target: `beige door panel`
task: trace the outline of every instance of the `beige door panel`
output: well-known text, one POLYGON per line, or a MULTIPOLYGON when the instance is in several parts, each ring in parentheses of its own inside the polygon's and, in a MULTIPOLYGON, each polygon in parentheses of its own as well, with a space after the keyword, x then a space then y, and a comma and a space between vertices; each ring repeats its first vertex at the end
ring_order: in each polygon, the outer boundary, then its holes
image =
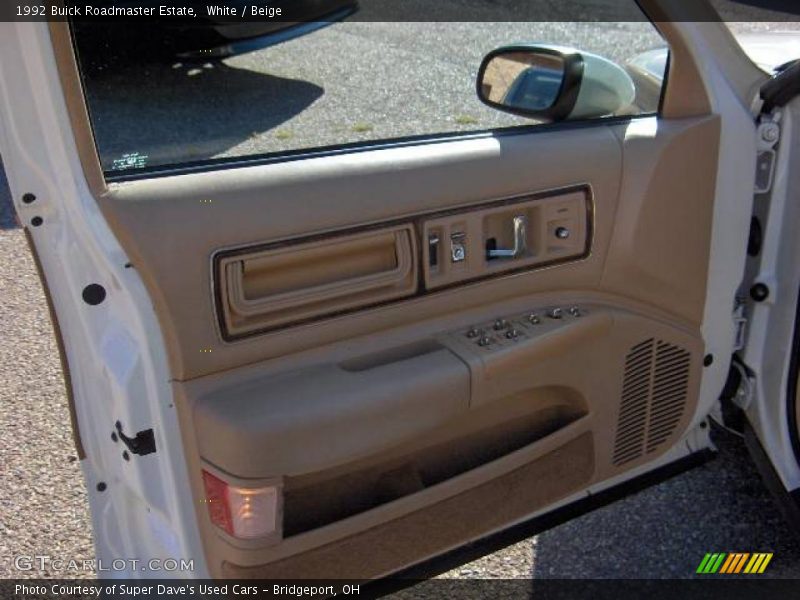
MULTIPOLYGON (((582 472, 575 482, 538 479, 535 485, 552 491, 554 499, 653 459, 675 442, 693 414, 702 366, 702 342, 692 330, 613 306, 581 302, 580 316, 565 313, 560 320, 547 317, 551 305, 531 296, 529 310, 519 311, 519 302, 493 314, 520 328, 533 311, 543 319, 512 340, 497 333, 494 346, 478 346, 468 327, 433 335, 425 342, 377 352, 367 339, 363 344, 342 343, 315 351, 316 356, 341 357, 338 364, 298 366, 283 373, 252 367, 176 385, 186 428, 194 420, 192 456, 200 456, 191 473, 211 468, 231 481, 281 480, 284 497, 282 535, 261 546, 245 545, 224 535, 201 515, 212 564, 231 574, 231 564, 256 565, 276 560, 284 561, 246 574, 306 573, 308 555, 287 558, 339 540, 334 547, 358 547, 372 539, 368 530, 386 521, 386 534, 404 537, 402 522, 416 511, 433 514, 451 497, 471 498, 475 487, 497 482, 495 503, 501 503, 505 478, 514 470, 538 472, 536 466, 557 449, 572 448, 566 468, 582 472), (317 405, 327 414, 326 425, 302 429, 317 405), (456 396, 431 387, 428 394, 415 382, 438 380, 457 391, 456 396), (350 391, 346 381, 358 381, 350 391)), ((477 535, 491 532, 496 513, 488 511, 477 520, 471 516, 470 531, 477 535)), ((362 576, 379 574, 383 566, 364 558, 362 576)), ((495 320, 477 321, 479 327, 491 328, 495 320)), ((437 541, 444 551, 450 532, 437 541)))
POLYGON ((488 296, 498 301, 534 292, 561 289, 610 290, 622 296, 638 297, 677 316, 695 320, 701 309, 703 261, 684 261, 685 247, 707 254, 707 240, 701 235, 710 213, 712 183, 707 182, 716 151, 717 124, 712 117, 659 122, 657 133, 625 136, 637 123, 434 144, 420 148, 383 150, 210 173, 161 178, 114 185, 100 203, 151 292, 167 339, 174 379, 183 380, 301 351, 341 339, 436 318, 485 304, 488 296), (498 199, 553 194, 582 184, 590 188, 593 217, 591 250, 584 260, 466 284, 387 305, 278 330, 268 334, 226 344, 219 323, 213 289, 212 257, 223 251, 244 249, 391 222, 408 223, 439 211, 483 206, 498 199), (652 292, 631 283, 630 272, 658 284, 652 292), (613 237, 613 265, 606 265, 606 256, 613 237), (669 262, 672 252, 680 253, 681 261, 669 262), (666 191, 677 184, 680 195, 666 191), (668 236, 662 223, 674 226, 668 236))
POLYGON ((611 128, 598 127, 580 130, 457 141, 414 148, 376 151, 225 171, 138 181, 115 185, 101 201, 106 214, 128 250, 131 261, 151 290, 168 344, 174 378, 183 380, 294 352, 336 340, 443 315, 458 307, 476 306, 484 303, 488 289, 498 299, 519 294, 522 290, 596 286, 602 272, 602 256, 609 241, 617 199, 622 146, 611 128), (593 205, 604 208, 595 218, 595 248, 599 253, 561 271, 532 272, 522 278, 510 277, 451 291, 276 331, 266 336, 225 343, 218 322, 214 297, 212 257, 220 253, 301 239, 313 235, 335 235, 359 227, 380 226, 393 222, 405 224, 443 210, 480 206, 500 199, 518 197, 585 184, 591 186, 593 205), (583 165, 576 174, 574 164, 583 165))
MULTIPOLYGON (((719 118, 711 117, 693 127, 680 128, 668 145, 654 144, 654 132, 635 123, 623 133, 624 157, 620 199, 601 285, 604 289, 663 308, 682 318, 700 325, 705 304, 711 226, 720 134, 719 118)), ((669 127, 670 121, 659 121, 659 138, 663 126, 669 127)))
MULTIPOLYGON (((485 414, 480 419, 469 415, 491 404, 505 405, 515 399, 527 399, 531 414, 550 404, 538 397, 556 398, 567 413, 606 420, 599 429, 612 432, 627 356, 642 344, 650 348, 658 341, 672 346, 683 375, 689 376, 691 354, 696 359, 702 350, 696 339, 682 330, 607 306, 582 304, 579 316, 566 315, 558 320, 545 316, 549 310, 533 309, 543 317, 540 324, 526 324, 529 312, 503 317, 509 328, 486 333, 496 340, 486 347, 470 336, 472 327, 446 332, 392 353, 384 352, 380 361, 370 363, 371 354, 266 375, 254 368, 180 386, 193 408, 200 454, 208 462, 235 477, 261 479, 317 473, 403 446, 417 448, 428 433, 465 421, 482 428, 488 422, 485 414), (505 336, 514 328, 520 332, 514 339, 505 336), (574 374, 576 364, 581 366, 582 375, 574 374)), ((680 417, 689 392, 688 378, 680 389, 681 404, 671 416, 680 417)), ((498 412, 512 420, 522 416, 507 406, 498 412)), ((348 354, 336 346, 325 349, 330 357, 348 354)), ((641 365, 650 364, 654 358, 644 355, 641 365)))
POLYGON ((683 435, 695 409, 704 349, 700 334, 719 131, 717 118, 649 119, 449 141, 114 184, 98 201, 150 292, 167 342, 175 396, 208 566, 214 576, 366 578, 383 575, 502 528, 575 493, 661 456, 683 435), (263 540, 236 540, 212 524, 204 504, 203 468, 235 485, 277 484, 280 494, 278 531, 263 540), (516 249, 514 255, 487 260, 487 251, 516 249), (464 241, 464 261, 455 259, 458 241, 464 241), (433 237, 438 238, 436 261, 431 259, 433 237))
POLYGON ((699 328, 705 290, 707 256, 719 123, 712 117, 641 122, 438 144, 411 151, 396 149, 118 185, 102 201, 152 292, 170 344, 177 404, 196 497, 203 498, 202 468, 240 486, 270 481, 281 489, 279 531, 262 541, 236 541, 211 523, 202 505, 198 517, 211 571, 218 576, 377 576, 489 533, 573 493, 654 459, 679 439, 694 412, 704 351, 699 328), (430 260, 430 234, 439 235, 438 265, 450 266, 452 233, 462 225, 469 241, 464 272, 437 281, 430 260), (498 262, 486 260, 484 242, 492 236, 500 249, 514 244, 513 220, 523 214, 535 251, 498 262), (554 229, 564 225, 577 234, 559 247, 554 229), (232 325, 248 337, 224 341, 232 325), (403 263, 403 253, 411 258, 413 277, 403 263), (563 309, 560 319, 548 316, 556 306, 563 309))

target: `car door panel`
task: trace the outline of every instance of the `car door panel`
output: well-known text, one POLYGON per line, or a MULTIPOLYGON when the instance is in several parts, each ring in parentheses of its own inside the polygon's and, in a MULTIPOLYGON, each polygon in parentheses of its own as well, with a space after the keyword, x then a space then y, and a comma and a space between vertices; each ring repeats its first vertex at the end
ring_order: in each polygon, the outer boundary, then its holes
POLYGON ((693 119, 659 120, 657 134, 634 125, 625 132, 623 164, 619 205, 615 217, 615 224, 601 285, 604 289, 660 307, 694 324, 699 324, 703 317, 708 277, 709 237, 713 212, 713 198, 716 186, 716 170, 719 154, 720 119, 716 116, 699 121, 693 119))
MULTIPOLYGON (((699 199, 713 190, 713 182, 703 181, 715 156, 714 125, 707 119, 658 122, 658 135, 624 141, 635 147, 627 160, 637 161, 626 171, 621 164, 623 125, 586 128, 436 144, 417 149, 394 149, 209 173, 146 180, 114 185, 100 203, 131 256, 131 262, 151 289, 167 337, 175 378, 187 379, 358 334, 452 311, 453 303, 465 308, 484 301, 487 288, 494 298, 561 287, 596 288, 604 276, 611 291, 627 285, 630 268, 662 283, 646 301, 681 315, 683 307, 693 304, 690 316, 697 319, 702 310, 702 269, 693 280, 685 280, 684 269, 702 268, 702 261, 693 260, 688 252, 707 242, 701 235, 710 209, 699 199), (197 294, 213 287, 212 257, 218 252, 337 232, 352 226, 367 227, 389 222, 411 223, 429 212, 457 207, 462 210, 498 199, 544 193, 577 185, 588 185, 593 195, 593 243, 587 259, 560 267, 467 285, 346 316, 312 324, 276 332, 268 344, 249 340, 227 345, 220 335, 213 293, 197 294), (644 240, 657 233, 669 251, 643 254, 632 235, 644 240), (626 222, 624 231, 615 222, 619 200, 626 202, 622 219, 637 217, 643 205, 651 222, 626 222), (674 194, 649 183, 653 174, 683 187, 674 194), (621 264, 610 270, 604 262, 610 240, 620 234, 613 259, 621 264), (626 185, 636 186, 627 197, 619 197, 620 172, 626 185), (679 229, 660 226, 661 218, 673 215, 679 229), (677 252, 686 259, 681 263, 666 259, 677 252), (654 261, 643 268, 634 263, 646 259, 654 261), (654 171, 666 154, 661 173, 654 171)), ((647 294, 648 286, 621 295, 647 294)))
MULTIPOLYGON (((565 468, 592 464, 580 487, 607 479, 668 449, 694 414, 703 346, 697 335, 655 319, 600 305, 581 303, 583 315, 563 324, 547 325, 512 347, 495 350, 489 358, 467 341, 463 330, 439 338, 441 345, 451 345, 452 353, 422 347, 418 356, 399 355, 399 360, 374 366, 376 381, 371 387, 363 377, 355 386, 359 393, 341 393, 339 380, 354 376, 343 367, 358 347, 330 354, 346 358, 340 365, 314 366, 265 378, 257 367, 223 377, 201 378, 180 387, 187 420, 193 420, 202 468, 216 468, 229 479, 282 480, 284 499, 284 542, 309 547, 336 531, 358 537, 379 515, 393 514, 399 501, 410 510, 430 510, 452 494, 470 494, 477 481, 486 484, 505 475, 511 465, 535 463, 551 449, 569 447, 574 453, 565 468), (463 390, 466 372, 455 370, 460 378, 459 399, 468 392, 469 406, 444 393, 417 396, 414 378, 398 376, 405 368, 426 369, 443 384, 455 387, 437 361, 444 359, 455 369, 455 355, 469 365, 472 384, 463 390), (293 424, 308 424, 314 398, 330 415, 324 426, 298 431, 293 424), (405 404, 394 410, 386 387, 405 390, 405 404), (589 433, 590 443, 572 444, 589 433), (582 365, 582 375, 576 375, 574 365, 582 365), (359 397, 373 406, 358 406, 359 397)), ((235 542, 229 545, 211 529, 208 533, 226 561, 251 563, 259 553, 265 563, 287 547, 264 549, 236 558, 235 542)), ((470 525, 483 535, 492 531, 492 512, 470 525)), ((561 497, 577 489, 565 484, 557 495, 561 497)), ((500 484, 495 501, 501 504, 506 492, 500 484)), ((361 566, 376 577, 369 561, 361 566)))
MULTIPOLYGON (((213 295, 198 298, 193 289, 212 289, 212 257, 218 252, 289 241, 310 235, 336 235, 351 228, 410 222, 436 211, 458 208, 588 183, 593 191, 595 205, 616 203, 620 154, 619 143, 607 127, 548 134, 451 142, 415 148, 402 148, 203 174, 132 182, 113 186, 103 203, 110 222, 130 242, 131 262, 163 299, 164 323, 169 330, 176 377, 185 379, 268 357, 286 353, 278 338, 291 345, 299 341, 307 347, 320 343, 305 325, 302 335, 287 331, 275 334, 270 344, 224 344, 217 330, 213 295), (603 158, 577 176, 570 173, 570 162, 590 163, 600 149, 603 158), (181 299, 182 290, 193 293, 191 303, 181 299), (190 219, 192 228, 172 226, 190 219), (201 356, 199 348, 213 350, 201 356), (250 215, 244 224, 241 214, 250 215), (198 328, 200 321, 209 327, 198 328), (528 158, 537 156, 533 165, 528 158)), ((414 310, 406 311, 401 304, 364 311, 358 315, 309 325, 326 340, 340 339, 344 332, 365 333, 370 329, 415 320, 432 309, 418 307, 428 304, 439 313, 452 310, 452 297, 467 305, 471 294, 467 289, 411 299, 414 310)), ((592 258, 575 266, 576 277, 599 278, 598 261, 592 258)), ((609 210, 607 222, 594 224, 599 244, 607 244, 611 223, 609 210)), ((506 282, 492 284, 493 295, 502 295, 506 282)), ((552 275, 543 273, 537 279, 549 279, 552 275)))
MULTIPOLYGON (((685 436, 696 415, 705 348, 702 332, 721 120, 700 109, 692 117, 615 119, 563 127, 537 127, 256 164, 243 164, 110 183, 95 200, 149 293, 169 355, 169 373, 208 572, 217 577, 342 577, 365 579, 387 574, 496 531, 661 457, 685 436), (213 524, 205 505, 203 470, 242 488, 266 483, 279 489, 278 529, 259 541, 236 539, 213 524), (487 241, 508 249, 514 242, 512 224, 520 216, 528 226, 527 255, 487 261, 487 241), (465 260, 455 258, 458 241, 464 241, 465 260), (439 241, 436 260, 431 259, 433 236, 439 241)), ((62 62, 62 78, 77 77, 74 67, 62 62)), ((73 128, 89 128, 73 109, 73 128)))
MULTIPOLYGON (((213 471, 228 480, 281 482, 283 530, 269 543, 245 549, 199 514, 211 569, 220 574, 305 574, 326 539, 342 539, 326 551, 363 553, 362 576, 385 575, 387 558, 372 553, 374 519, 385 522, 401 502, 407 515, 383 526, 392 538, 406 536, 407 519, 424 523, 455 495, 459 505, 479 503, 492 495, 499 504, 517 479, 543 489, 540 503, 526 502, 530 512, 665 452, 692 418, 703 352, 699 331, 705 296, 707 240, 719 125, 714 117, 665 121, 647 120, 559 131, 440 143, 414 150, 390 149, 204 174, 185 175, 113 185, 102 203, 138 270, 152 288, 165 330, 172 331, 176 402, 183 416, 187 455, 198 457, 190 473, 202 498, 201 470, 213 471), (426 223, 441 223, 441 212, 475 219, 498 200, 534 197, 533 204, 570 196, 577 188, 589 191, 588 251, 560 264, 496 273, 440 289, 421 283, 411 296, 340 313, 333 302, 320 304, 332 312, 310 320, 286 323, 241 339, 224 339, 218 256, 256 256, 266 248, 309 248, 323 256, 331 240, 353 244, 366 232, 413 231, 416 269, 425 269, 426 223), (530 310, 547 322, 547 308, 577 305, 585 315, 570 317, 486 358, 466 336, 469 328, 503 316, 517 322, 530 310), (539 470, 553 462, 572 476, 550 482, 539 470), (237 567, 264 565, 253 572, 237 567)), ((475 537, 491 532, 499 521, 490 513, 468 516, 475 537)), ((445 551, 465 531, 453 523, 430 552, 445 551)), ((305 282, 307 263, 291 260, 287 280, 305 282)), ((347 287, 347 277, 332 282, 347 287)))

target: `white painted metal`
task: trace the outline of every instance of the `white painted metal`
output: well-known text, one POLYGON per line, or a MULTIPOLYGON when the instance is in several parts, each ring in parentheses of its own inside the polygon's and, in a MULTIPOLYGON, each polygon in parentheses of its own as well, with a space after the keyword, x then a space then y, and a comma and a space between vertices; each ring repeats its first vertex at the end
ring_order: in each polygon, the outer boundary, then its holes
POLYGON ((35 215, 44 219, 42 226, 30 228, 37 247, 62 330, 73 386, 79 427, 87 456, 82 464, 91 503, 97 558, 110 567, 114 559, 174 558, 194 560, 194 572, 181 573, 161 571, 134 572, 131 568, 99 574, 114 577, 206 576, 206 571, 172 395, 163 340, 149 297, 135 269, 125 267, 128 260, 104 220, 83 176, 60 85, 47 24, 28 22, 0 22, 0 145, 18 216, 28 224, 35 215), (117 419, 128 433, 154 428, 157 452, 146 457, 134 456, 127 463, 122 457, 123 445, 110 439, 117 419), (97 282, 107 290, 107 299, 99 306, 90 306, 81 299, 84 286, 97 282), (37 195, 34 204, 24 204, 19 200, 26 191, 37 195), (100 480, 109 486, 103 493, 95 489, 100 480))
MULTIPOLYGON (((800 100, 796 99, 782 113, 780 121, 781 140, 777 150, 777 161, 769 205, 769 216, 763 227, 763 244, 758 272, 754 275, 754 282, 763 282, 769 287, 770 293, 766 301, 752 304, 748 327, 749 332, 743 359, 755 374, 755 397, 747 411, 748 418, 771 460, 785 487, 790 491, 800 487, 800 470, 791 445, 786 397, 789 381, 789 366, 800 280, 800 238, 797 234, 797 227, 800 222, 800 208, 796 196, 791 199, 790 186, 797 192, 799 175, 797 169, 800 134, 796 117, 800 112, 800 100)), ((758 202, 766 202, 760 196, 758 202)))

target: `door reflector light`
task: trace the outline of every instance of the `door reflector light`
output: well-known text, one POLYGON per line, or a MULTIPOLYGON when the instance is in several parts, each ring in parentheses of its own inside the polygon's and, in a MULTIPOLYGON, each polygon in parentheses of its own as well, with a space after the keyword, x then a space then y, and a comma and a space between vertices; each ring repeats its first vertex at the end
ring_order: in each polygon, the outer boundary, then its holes
POLYGON ((203 469, 203 479, 210 518, 213 524, 219 527, 230 535, 242 539, 252 539, 266 536, 276 531, 277 521, 278 488, 274 486, 255 488, 244 488, 233 486, 203 469))

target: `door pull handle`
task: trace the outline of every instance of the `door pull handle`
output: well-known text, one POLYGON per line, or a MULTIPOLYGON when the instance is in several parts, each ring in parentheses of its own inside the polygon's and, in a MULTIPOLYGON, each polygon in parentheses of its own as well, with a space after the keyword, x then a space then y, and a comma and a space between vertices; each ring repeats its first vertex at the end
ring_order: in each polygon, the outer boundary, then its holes
POLYGON ((527 252, 527 217, 523 215, 513 217, 513 223, 514 245, 512 249, 487 249, 487 259, 504 258, 518 258, 524 256, 527 252))

